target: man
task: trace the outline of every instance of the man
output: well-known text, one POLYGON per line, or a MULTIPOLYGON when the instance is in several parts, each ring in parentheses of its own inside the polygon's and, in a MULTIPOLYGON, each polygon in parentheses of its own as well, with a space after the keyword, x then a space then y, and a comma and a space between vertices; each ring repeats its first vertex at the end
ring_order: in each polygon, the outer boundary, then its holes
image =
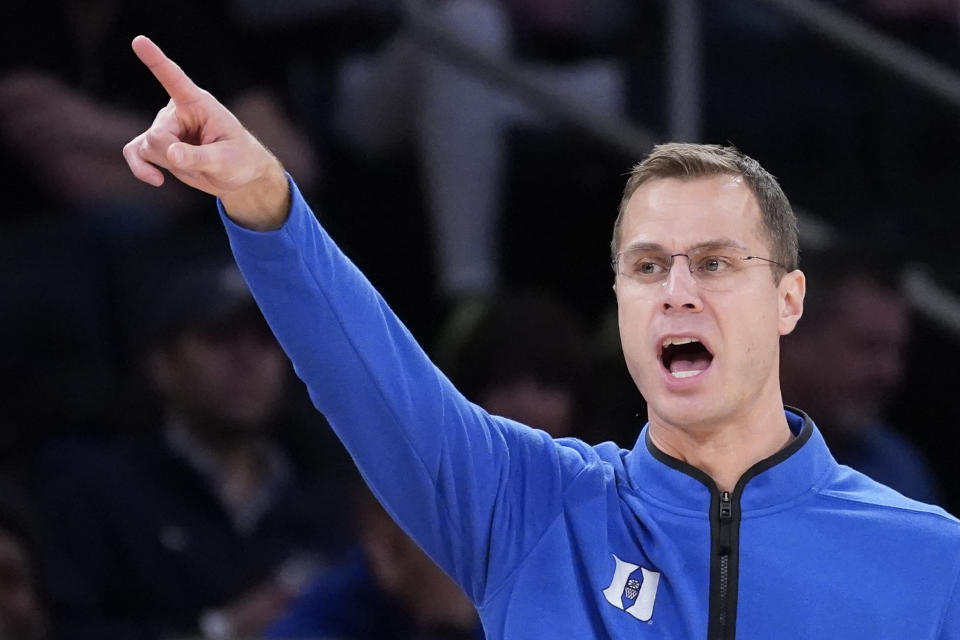
POLYGON ((786 402, 802 407, 814 415, 836 459, 916 500, 939 505, 941 497, 935 477, 920 452, 885 420, 884 411, 905 374, 905 358, 912 325, 908 303, 898 290, 897 275, 888 265, 901 263, 884 250, 861 251, 849 245, 840 250, 805 254, 805 272, 812 287, 805 301, 803 322, 795 332, 783 341, 781 363, 782 388, 786 402))
POLYGON ((343 526, 332 508, 339 501, 298 467, 280 444, 276 429, 288 373, 288 363, 260 315, 239 272, 227 256, 179 250, 174 257, 146 271, 159 271, 157 278, 146 278, 145 304, 140 325, 145 375, 163 413, 160 430, 147 429, 128 441, 105 446, 62 444, 50 453, 45 494, 52 523, 48 565, 56 638, 144 639, 203 634, 209 638, 255 637, 291 603, 301 580, 323 560, 343 526))
POLYGON ((777 373, 779 337, 791 331, 802 313, 805 278, 796 268, 795 221, 777 183, 753 161, 729 149, 683 145, 660 147, 631 175, 614 238, 621 337, 628 368, 649 405, 649 421, 633 451, 550 436, 485 412, 466 401, 431 363, 363 277, 333 245, 275 159, 212 96, 201 90, 149 40, 138 36, 133 48, 172 97, 152 126, 123 149, 132 171, 141 180, 160 186, 165 168, 179 180, 218 196, 236 257, 276 335, 376 494, 396 520, 472 598, 490 638, 590 637, 725 638, 960 638, 960 523, 939 509, 912 502, 834 462, 809 417, 782 407, 777 373))

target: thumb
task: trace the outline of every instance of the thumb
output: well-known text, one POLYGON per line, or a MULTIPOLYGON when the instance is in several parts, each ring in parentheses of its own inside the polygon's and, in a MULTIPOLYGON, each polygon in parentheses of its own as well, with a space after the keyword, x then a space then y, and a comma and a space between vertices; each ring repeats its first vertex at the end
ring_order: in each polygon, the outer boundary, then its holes
POLYGON ((172 169, 188 172, 208 172, 213 168, 214 160, 210 145, 200 146, 179 142, 170 145, 167 150, 167 160, 172 169))

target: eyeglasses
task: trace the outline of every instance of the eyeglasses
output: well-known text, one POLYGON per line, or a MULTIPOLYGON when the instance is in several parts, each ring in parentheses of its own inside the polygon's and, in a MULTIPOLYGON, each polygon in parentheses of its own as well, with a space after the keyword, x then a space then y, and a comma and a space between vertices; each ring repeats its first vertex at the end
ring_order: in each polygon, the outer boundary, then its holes
POLYGON ((675 258, 681 256, 687 258, 689 271, 700 288, 711 291, 728 291, 736 288, 748 266, 752 264, 774 266, 782 269, 786 272, 790 271, 787 267, 771 259, 755 256, 744 256, 726 255, 717 252, 715 248, 687 253, 666 254, 655 250, 640 247, 620 252, 611 262, 614 272, 632 286, 636 286, 638 291, 656 292, 656 287, 665 286, 675 258))

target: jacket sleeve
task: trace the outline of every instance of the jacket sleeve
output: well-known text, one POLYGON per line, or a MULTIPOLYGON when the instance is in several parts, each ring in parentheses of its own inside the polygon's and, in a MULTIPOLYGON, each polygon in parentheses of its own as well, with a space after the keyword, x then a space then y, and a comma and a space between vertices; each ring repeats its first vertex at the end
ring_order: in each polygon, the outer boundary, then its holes
POLYGON ((291 180, 291 212, 282 229, 256 233, 233 224, 219 207, 239 266, 267 320, 317 407, 326 417, 356 463, 362 475, 392 516, 479 604, 521 560, 560 512, 564 489, 587 465, 588 447, 557 445, 547 434, 489 414, 465 399, 433 364, 374 288, 328 237, 291 180))

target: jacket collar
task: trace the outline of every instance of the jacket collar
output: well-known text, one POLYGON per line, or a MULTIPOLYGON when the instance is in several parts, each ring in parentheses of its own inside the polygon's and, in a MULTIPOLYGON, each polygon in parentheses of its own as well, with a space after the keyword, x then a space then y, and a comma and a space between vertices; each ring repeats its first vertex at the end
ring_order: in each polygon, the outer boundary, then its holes
MULTIPOLYGON (((828 473, 837 466, 816 426, 804 412, 787 406, 785 412, 789 427, 796 437, 785 447, 773 455, 755 464, 740 478, 734 491, 734 499, 738 500, 742 512, 772 508, 792 501, 822 486, 828 473)), ((659 450, 649 438, 649 424, 643 428, 634 449, 627 454, 626 465, 631 485, 639 492, 681 511, 707 512, 717 486, 706 473, 659 450)))

